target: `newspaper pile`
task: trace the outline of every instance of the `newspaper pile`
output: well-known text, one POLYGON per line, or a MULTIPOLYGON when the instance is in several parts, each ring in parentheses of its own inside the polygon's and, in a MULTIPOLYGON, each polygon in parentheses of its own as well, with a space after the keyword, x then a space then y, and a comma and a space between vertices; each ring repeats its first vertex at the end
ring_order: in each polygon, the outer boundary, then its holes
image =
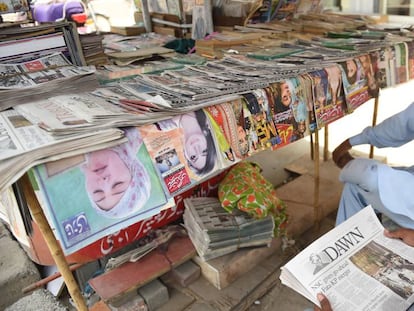
POLYGON ((249 215, 238 210, 230 213, 223 209, 218 198, 212 197, 201 197, 199 198, 188 198, 184 200, 185 210, 183 219, 190 238, 196 249, 200 258, 205 261, 231 253, 241 248, 259 246, 268 246, 271 242, 273 238, 274 222, 271 216, 260 219, 254 219, 249 215))
POLYGON ((72 92, 76 93, 78 92, 92 90, 99 85, 97 78, 94 74, 96 70, 94 66, 75 66, 71 64, 62 53, 54 53, 49 55, 20 63, 10 64, 0 64, 0 95, 2 99, 0 106, 0 110, 5 110, 16 105, 35 100, 44 98, 46 94, 50 96, 72 92))
POLYGON ((320 305, 316 298, 318 292, 326 295, 330 301, 333 310, 343 311, 348 310, 406 310, 414 301, 414 248, 409 246, 400 240, 384 237, 384 229, 372 207, 368 206, 314 242, 285 265, 282 269, 280 277, 282 283, 293 289, 317 305, 320 305))
POLYGON ((32 123, 37 125, 43 130, 56 137, 91 131, 117 127, 125 127, 139 123, 142 118, 138 115, 129 113, 121 108, 105 100, 90 93, 81 93, 77 94, 73 93, 71 94, 61 95, 42 100, 16 106, 13 108, 21 114, 32 123))
POLYGON ((37 126, 13 109, 0 112, 0 192, 16 181, 30 168, 38 164, 84 153, 116 145, 125 141, 124 134, 122 130, 116 128, 76 133, 57 138, 51 135, 37 126))

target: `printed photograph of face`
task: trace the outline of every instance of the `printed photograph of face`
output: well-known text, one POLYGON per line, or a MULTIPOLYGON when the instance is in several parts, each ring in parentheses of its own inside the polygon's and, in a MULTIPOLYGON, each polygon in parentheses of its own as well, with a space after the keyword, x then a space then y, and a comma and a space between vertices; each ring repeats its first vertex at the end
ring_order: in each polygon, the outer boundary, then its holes
POLYGON ((157 167, 161 174, 169 171, 175 167, 180 163, 177 153, 175 149, 173 149, 166 152, 155 158, 156 164, 157 167))
POLYGON ((203 110, 199 110, 184 114, 178 117, 178 127, 183 128, 183 139, 184 155, 191 169, 198 175, 203 175, 212 171, 216 163, 217 156, 216 149, 212 132, 209 126, 207 116, 203 110))
POLYGON ((362 69, 359 67, 361 66, 358 59, 348 59, 347 61, 343 62, 340 63, 343 73, 343 81, 345 90, 349 90, 358 83, 360 82, 361 78, 362 69))
POLYGON ((291 90, 289 83, 285 82, 281 82, 283 83, 280 83, 280 103, 285 107, 289 107, 292 101, 292 97, 291 90))
POLYGON ((85 177, 85 188, 92 204, 99 213, 105 216, 117 218, 126 216, 137 211, 145 204, 149 197, 151 188, 151 184, 149 176, 146 169, 137 157, 137 153, 139 146, 142 142, 132 132, 137 132, 133 129, 129 134, 129 142, 123 144, 115 147, 96 151, 86 154, 86 162, 81 166, 85 177))
POLYGON ((47 213, 50 222, 56 230, 57 235, 65 252, 73 252, 102 238, 158 213, 167 202, 165 192, 150 156, 137 126, 123 129, 128 140, 122 144, 40 165, 35 167, 33 172, 45 203, 43 207, 47 213))
POLYGON ((83 166, 86 182, 86 188, 92 199, 98 207, 104 210, 109 210, 115 206, 120 200, 127 190, 131 182, 132 178, 131 173, 125 163, 121 159, 116 152, 110 149, 106 149, 90 153, 88 157, 88 162, 83 166))

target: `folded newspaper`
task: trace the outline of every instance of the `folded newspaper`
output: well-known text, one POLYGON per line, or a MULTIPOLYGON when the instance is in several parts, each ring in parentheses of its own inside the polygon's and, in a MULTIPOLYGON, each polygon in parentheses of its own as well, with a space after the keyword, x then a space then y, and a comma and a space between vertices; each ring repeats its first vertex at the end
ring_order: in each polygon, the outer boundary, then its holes
POLYGON ((291 260, 283 267, 280 278, 283 284, 293 289, 317 305, 320 305, 316 298, 317 293, 322 293, 326 295, 335 311, 382 310, 406 310, 414 301, 414 248, 398 240, 385 237, 383 233, 384 228, 370 205, 314 242, 291 260))
POLYGON ((231 214, 223 208, 218 198, 214 197, 198 197, 184 199, 185 211, 183 216, 184 224, 201 260, 205 261, 231 253, 245 247, 269 246, 274 236, 274 221, 272 217, 268 216, 257 220, 250 215, 236 209, 231 214))

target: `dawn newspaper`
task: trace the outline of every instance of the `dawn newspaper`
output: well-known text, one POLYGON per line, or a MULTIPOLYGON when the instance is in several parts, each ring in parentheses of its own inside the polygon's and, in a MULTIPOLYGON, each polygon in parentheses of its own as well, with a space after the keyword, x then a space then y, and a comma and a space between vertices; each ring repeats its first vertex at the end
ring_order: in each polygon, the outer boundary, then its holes
POLYGON ((283 284, 293 289, 317 305, 320 305, 316 298, 317 293, 322 293, 326 295, 335 311, 362 310, 406 310, 414 301, 414 248, 396 239, 391 239, 384 236, 384 228, 370 205, 314 242, 306 248, 283 267, 280 278, 283 284))

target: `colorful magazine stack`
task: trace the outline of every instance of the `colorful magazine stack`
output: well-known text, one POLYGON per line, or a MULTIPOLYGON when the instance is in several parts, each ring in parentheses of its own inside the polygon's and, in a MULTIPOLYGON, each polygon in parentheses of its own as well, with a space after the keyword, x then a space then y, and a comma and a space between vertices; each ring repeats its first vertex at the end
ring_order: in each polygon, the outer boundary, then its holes
POLYGON ((273 238, 274 224, 273 218, 270 216, 260 219, 255 219, 243 212, 236 210, 230 213, 223 209, 218 198, 212 197, 201 197, 199 198, 188 198, 184 200, 185 210, 183 218, 188 234, 196 249, 200 258, 205 261, 228 254, 244 247, 265 246, 270 244, 273 238))

